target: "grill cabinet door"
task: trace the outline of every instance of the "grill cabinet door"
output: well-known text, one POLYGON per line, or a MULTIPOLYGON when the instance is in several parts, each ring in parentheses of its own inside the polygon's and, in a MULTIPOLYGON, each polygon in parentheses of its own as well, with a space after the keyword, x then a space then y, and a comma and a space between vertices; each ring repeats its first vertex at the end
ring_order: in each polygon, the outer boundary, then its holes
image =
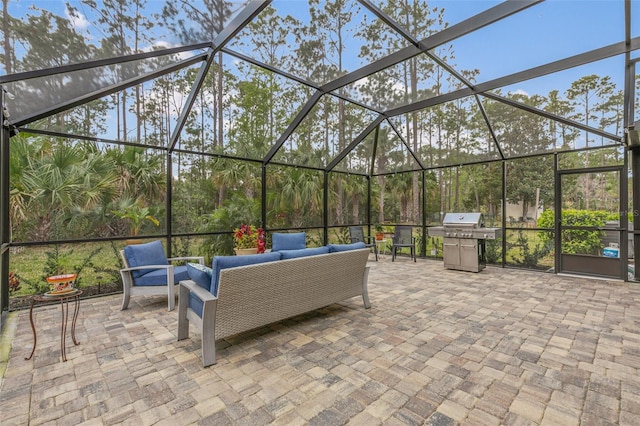
POLYGON ((446 238, 446 236, 443 240, 443 257, 446 268, 459 268, 461 261, 460 256, 459 239, 455 238, 446 238))
POLYGON ((474 239, 465 239, 461 241, 460 248, 460 252, 461 262, 463 270, 475 272, 479 272, 478 240, 474 239))

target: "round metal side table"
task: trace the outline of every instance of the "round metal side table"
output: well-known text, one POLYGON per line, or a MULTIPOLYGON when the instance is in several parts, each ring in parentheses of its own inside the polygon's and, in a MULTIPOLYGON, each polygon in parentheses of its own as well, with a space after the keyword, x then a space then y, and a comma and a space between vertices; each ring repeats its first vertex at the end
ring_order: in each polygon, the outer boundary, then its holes
POLYGON ((61 305, 61 311, 62 315, 60 323, 61 331, 61 355, 63 363, 67 361, 66 354, 66 336, 69 313, 69 301, 74 300, 74 308, 71 327, 71 337, 74 345, 79 345, 75 335, 75 328, 79 311, 79 297, 83 294, 83 290, 77 290, 73 292, 60 294, 46 294, 33 296, 30 303, 29 316, 34 338, 33 348, 30 355, 24 359, 29 361, 35 352, 37 341, 36 329, 33 316, 33 308, 37 302, 45 302, 60 301, 61 305))

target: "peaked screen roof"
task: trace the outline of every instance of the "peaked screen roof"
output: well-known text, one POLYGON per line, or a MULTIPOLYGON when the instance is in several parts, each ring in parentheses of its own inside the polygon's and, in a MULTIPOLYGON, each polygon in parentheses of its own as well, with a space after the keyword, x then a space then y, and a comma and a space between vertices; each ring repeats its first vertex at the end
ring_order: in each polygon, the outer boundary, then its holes
POLYGON ((88 136, 261 161, 362 174, 380 174, 502 159, 597 146, 620 146, 624 128, 638 120, 638 67, 640 43, 640 0, 602 0, 579 2, 529 0, 515 1, 435 1, 349 0, 310 2, 292 1, 136 1, 129 5, 111 0, 44 3, 33 1, 9 3, 11 54, 5 56, 0 83, 10 95, 4 98, 12 126, 74 134, 82 127, 88 136), (147 108, 155 102, 166 110, 166 133, 151 140, 106 126, 64 127, 82 105, 101 104, 93 110, 96 120, 108 121, 108 116, 138 115, 134 121, 148 123, 157 112, 147 108), (59 116, 54 130, 52 117, 59 116))

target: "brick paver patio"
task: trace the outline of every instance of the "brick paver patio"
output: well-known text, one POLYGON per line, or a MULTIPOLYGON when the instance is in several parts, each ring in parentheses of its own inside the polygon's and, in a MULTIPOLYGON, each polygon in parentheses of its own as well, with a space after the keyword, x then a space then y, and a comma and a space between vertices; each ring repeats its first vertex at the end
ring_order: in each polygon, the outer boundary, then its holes
POLYGON ((640 285, 566 277, 510 269, 488 268, 478 274, 444 270, 441 262, 403 258, 393 263, 387 258, 372 264, 369 286, 372 309, 364 310, 361 299, 356 298, 221 342, 217 365, 202 369, 199 334, 193 329, 191 339, 176 342, 177 311, 168 312, 163 298, 133 298, 128 311, 120 311, 120 295, 83 300, 76 334, 82 344, 68 346, 66 363, 60 362, 59 333, 59 305, 37 309, 38 345, 33 360, 24 360, 31 350, 32 336, 27 312, 16 313, 12 350, 0 393, 1 425, 76 424, 175 425, 189 424, 370 425, 422 424, 437 425, 565 425, 640 424, 640 285))

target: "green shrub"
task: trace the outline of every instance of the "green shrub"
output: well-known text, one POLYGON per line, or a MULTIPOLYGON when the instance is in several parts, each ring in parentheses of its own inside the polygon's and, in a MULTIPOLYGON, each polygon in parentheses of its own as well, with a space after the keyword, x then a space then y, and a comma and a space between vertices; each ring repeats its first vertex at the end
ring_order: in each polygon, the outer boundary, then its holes
MULTIPOLYGON (((565 229, 562 234, 562 248, 564 253, 571 254, 587 254, 598 255, 602 247, 602 242, 603 232, 598 230, 585 230, 565 229)), ((618 215, 599 210, 583 210, 567 209, 562 211, 563 226, 572 226, 603 227, 608 220, 618 220, 618 215)), ((555 225, 554 210, 545 210, 540 216, 537 224, 539 228, 549 228, 554 229, 555 225)), ((545 231, 540 231, 540 238, 542 242, 551 244, 553 241, 553 232, 545 231)))
POLYGON ((532 268, 539 267, 539 261, 545 257, 551 252, 553 245, 553 240, 550 241, 546 240, 533 244, 525 234, 523 230, 519 228, 516 240, 513 243, 507 242, 507 251, 512 251, 512 260, 517 264, 532 268))
POLYGON ((501 262, 501 251, 502 245, 501 240, 485 240, 485 246, 486 252, 485 250, 486 262, 489 264, 496 264, 501 262))

